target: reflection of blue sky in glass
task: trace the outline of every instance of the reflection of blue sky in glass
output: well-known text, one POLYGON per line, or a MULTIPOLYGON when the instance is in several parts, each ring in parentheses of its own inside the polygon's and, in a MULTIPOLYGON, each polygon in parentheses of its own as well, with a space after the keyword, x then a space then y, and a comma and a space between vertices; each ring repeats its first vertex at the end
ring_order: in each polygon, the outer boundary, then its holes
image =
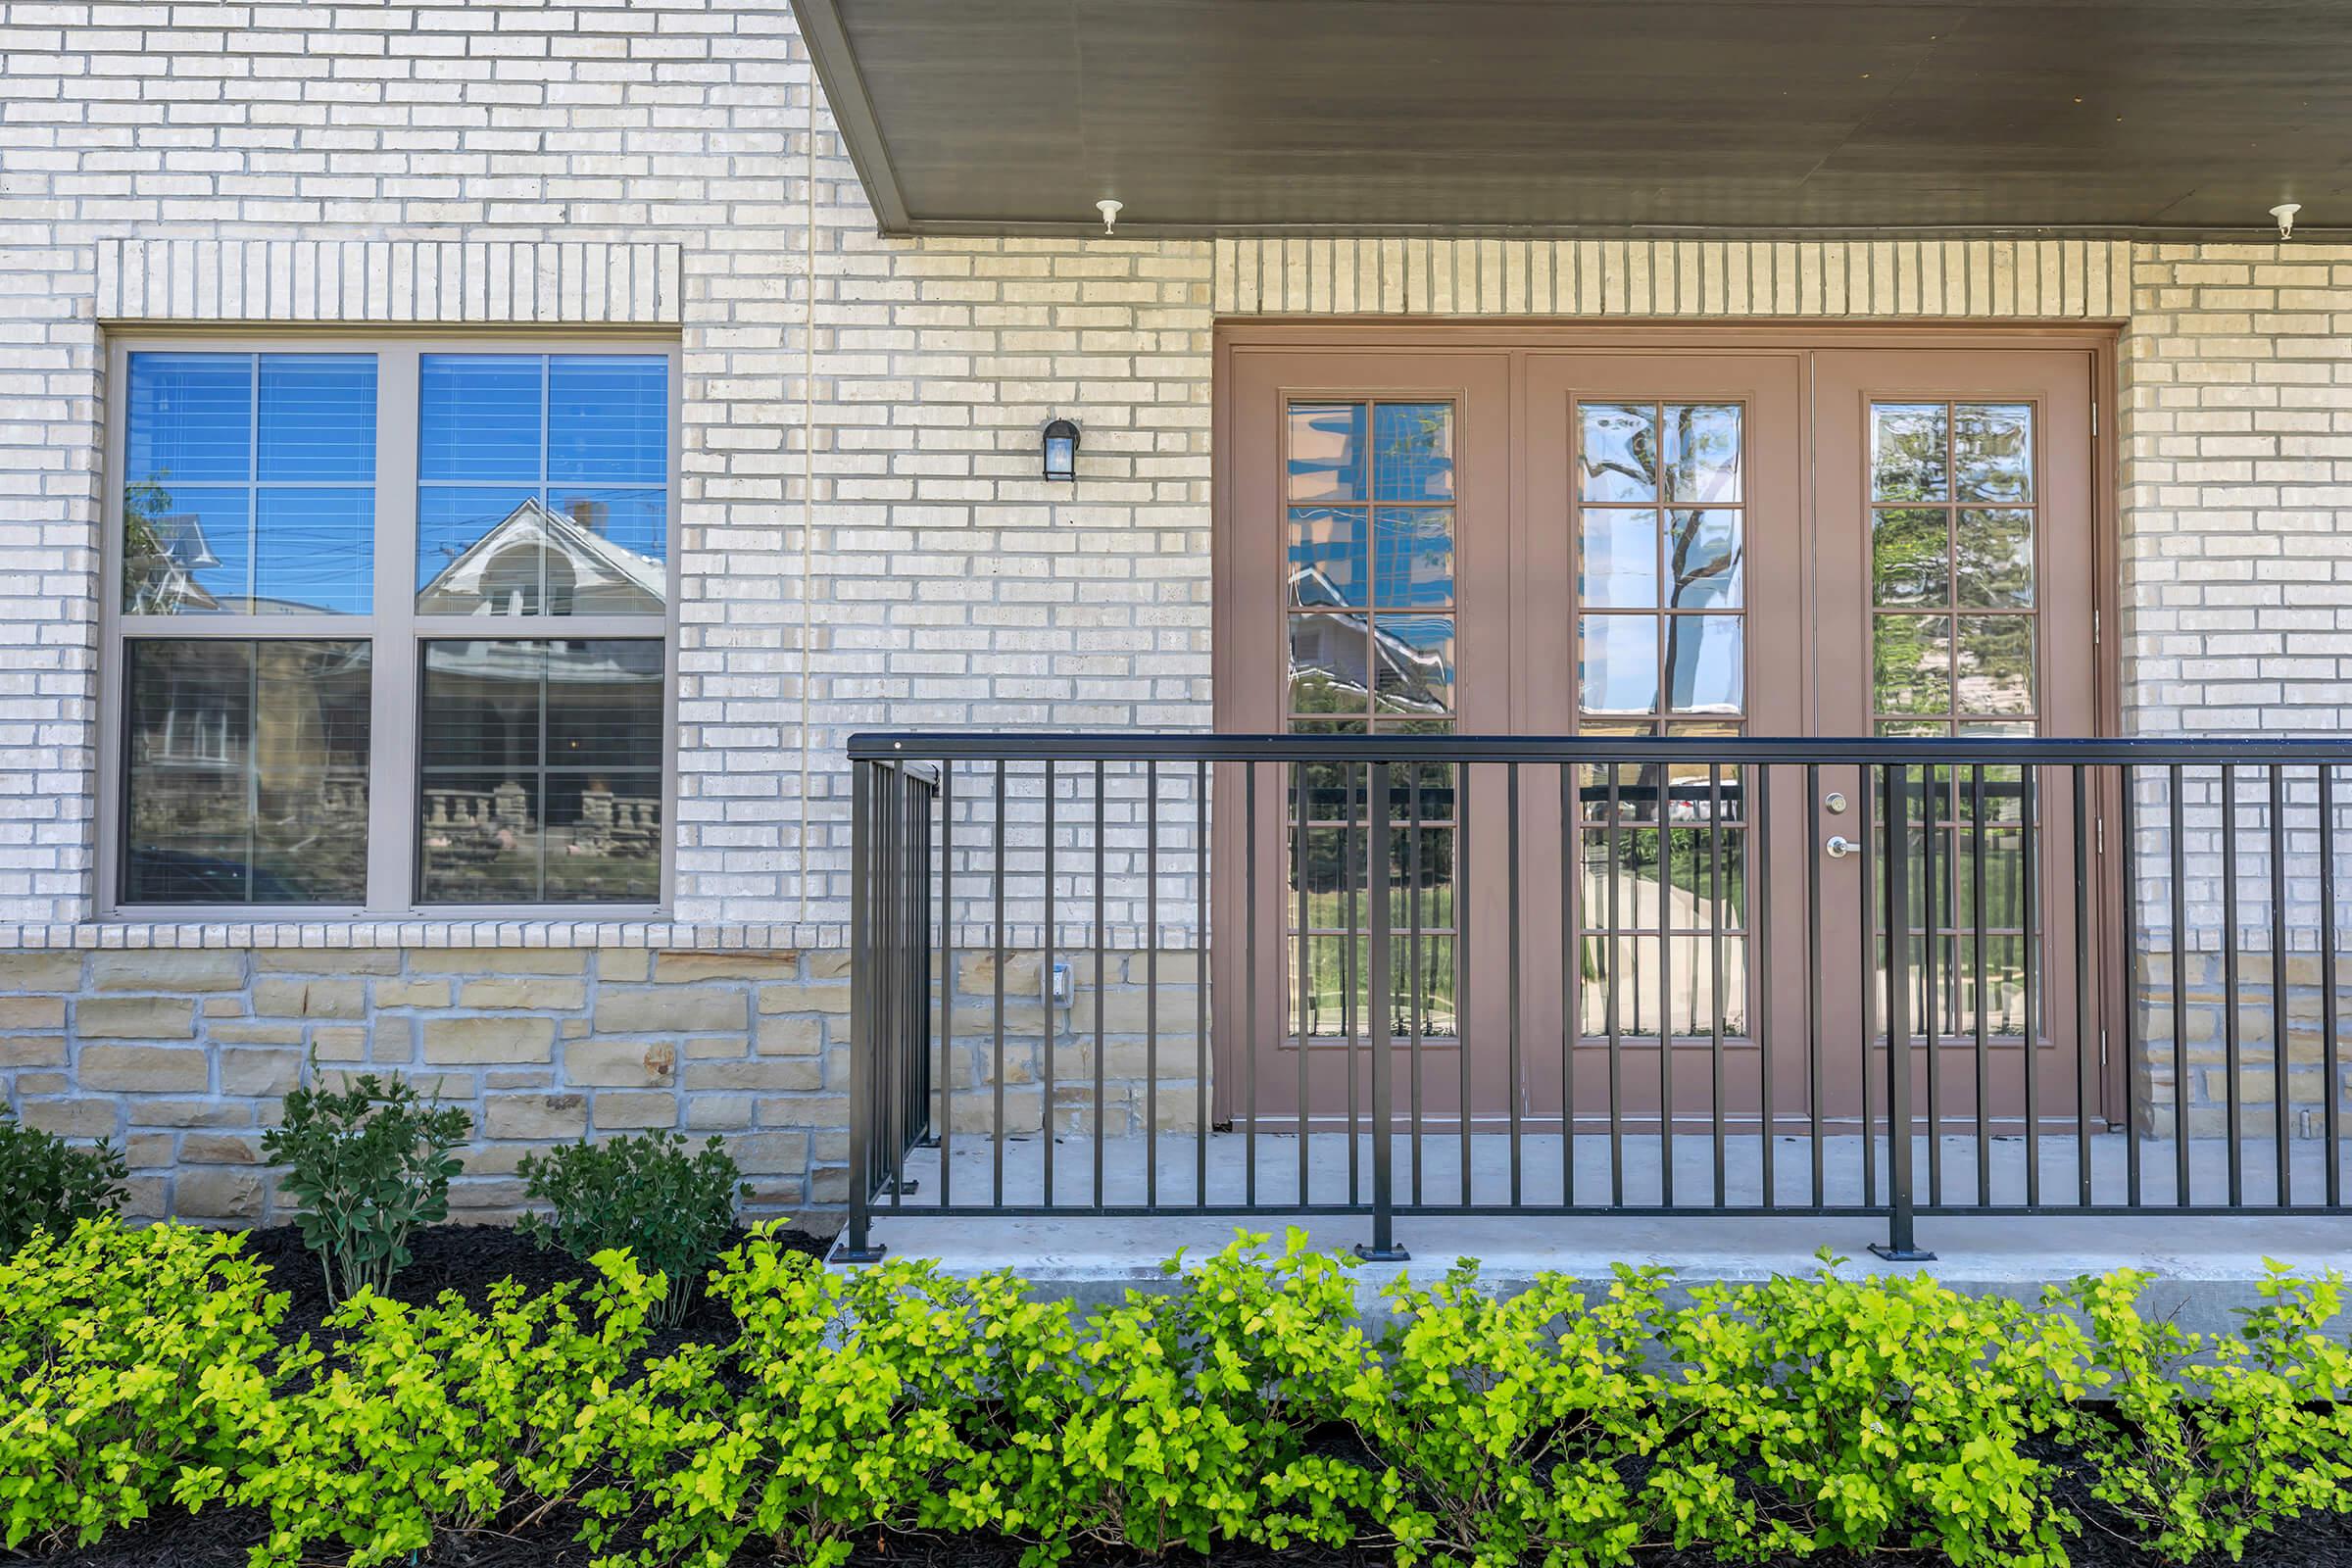
POLYGON ((1375 514, 1376 604, 1384 608, 1420 608, 1447 604, 1452 598, 1453 564, 1452 515, 1449 508, 1380 508, 1375 514))
POLYGON ((149 535, 126 564, 126 610, 132 612, 367 612, 371 604, 377 368, 372 355, 138 353, 130 356, 124 457, 132 520, 149 535))
POLYGON ((1289 563, 1293 604, 1308 608, 1331 605, 1363 606, 1368 585, 1366 513, 1360 508, 1294 507, 1290 509, 1289 563))
POLYGON ((1362 466, 1365 413, 1361 405, 1299 404, 1293 404, 1289 410, 1288 493, 1292 501, 1345 501, 1364 499, 1362 466))
POLYGON ((1453 497, 1452 412, 1449 404, 1383 404, 1376 407, 1374 430, 1374 496, 1382 501, 1449 500, 1453 497))
POLYGON ((1652 615, 1588 615, 1583 621, 1580 663, 1580 702, 1585 712, 1616 714, 1647 714, 1656 712, 1658 690, 1657 648, 1657 618, 1652 615))
POLYGON ((1741 618, 1731 615, 1671 616, 1668 629, 1667 678, 1672 710, 1677 712, 1737 713, 1743 706, 1743 643, 1741 618))
POLYGON ((1587 507, 1581 513, 1579 602, 1592 608, 1655 608, 1658 604, 1656 513, 1655 509, 1614 509, 1587 507))
POLYGON ((1656 500, 1656 450, 1655 410, 1647 406, 1581 405, 1578 459, 1581 500, 1591 503, 1642 502, 1656 500))
MULTIPOLYGON (((641 569, 667 560, 668 360, 645 355, 427 355, 420 366, 417 587, 422 591, 528 500, 627 555, 659 598, 660 572, 641 569)), ((643 609, 642 602, 599 603, 593 595, 571 596, 551 582, 518 601, 556 613, 643 609)))

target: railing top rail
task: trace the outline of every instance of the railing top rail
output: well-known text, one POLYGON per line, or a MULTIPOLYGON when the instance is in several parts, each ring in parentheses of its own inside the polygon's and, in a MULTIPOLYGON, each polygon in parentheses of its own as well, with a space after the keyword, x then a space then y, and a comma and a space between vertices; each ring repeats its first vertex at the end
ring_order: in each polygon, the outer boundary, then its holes
POLYGON ((850 760, 901 763, 954 760, 1040 760, 1210 762, 1714 762, 1726 764, 2005 763, 2052 766, 2082 763, 2352 764, 2352 738, 2239 736, 2126 738, 1647 737, 1234 734, 1138 731, 1062 733, 961 731, 858 731, 845 747, 850 760))

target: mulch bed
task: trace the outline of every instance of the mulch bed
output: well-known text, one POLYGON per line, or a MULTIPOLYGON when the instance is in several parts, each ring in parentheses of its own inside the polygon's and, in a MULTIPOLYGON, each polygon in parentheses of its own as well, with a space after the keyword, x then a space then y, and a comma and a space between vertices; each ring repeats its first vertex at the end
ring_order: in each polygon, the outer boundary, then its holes
MULTIPOLYGON (((592 1273, 560 1250, 544 1250, 505 1227, 446 1225, 421 1231, 411 1241, 415 1259, 395 1280, 393 1296, 423 1303, 449 1289, 477 1303, 499 1280, 513 1278, 536 1290, 592 1273)), ((245 1568, 248 1552, 267 1533, 265 1517, 250 1509, 215 1508, 193 1517, 169 1508, 138 1529, 117 1534, 92 1548, 20 1557, 51 1568, 245 1568)), ((577 1521, 552 1517, 526 1537, 486 1535, 449 1544, 429 1561, 437 1568, 588 1568, 592 1553, 572 1539, 577 1521)), ((986 1537, 940 1538, 879 1533, 858 1542, 851 1568, 1016 1568, 1022 1544, 986 1537)), ((270 1265, 274 1287, 292 1295, 280 1334, 289 1342, 304 1332, 317 1333, 328 1309, 323 1278, 293 1225, 251 1231, 246 1251, 270 1265)), ((2316 1518, 2250 1541, 2243 1561, 2247 1568, 2352 1568, 2352 1518, 2316 1518)), ((1394 1559, 1386 1550, 1299 1547, 1277 1553, 1239 1545, 1213 1554, 1214 1568, 1388 1568, 1394 1559)), ((2152 1568, 2160 1561, 2125 1544, 2092 1524, 2068 1549, 2079 1568, 2152 1568)), ((734 1322, 724 1306, 705 1298, 679 1328, 658 1334, 649 1353, 663 1353, 685 1343, 731 1338, 734 1322)), ((1156 1559, 1126 1549, 1081 1548, 1068 1559, 1071 1568, 1190 1568, 1205 1561, 1181 1548, 1156 1559)), ((1891 1553, 1869 1559, 1832 1556, 1788 1560, 1773 1568, 1923 1568, 1920 1553, 1891 1553)), ((1720 1568, 1712 1553, 1652 1550, 1638 1555, 1639 1568, 1720 1568)), ((799 1250, 822 1256, 830 1238, 790 1231, 781 1240, 799 1250)), ((766 1561, 764 1553, 746 1553, 745 1565, 766 1561)))

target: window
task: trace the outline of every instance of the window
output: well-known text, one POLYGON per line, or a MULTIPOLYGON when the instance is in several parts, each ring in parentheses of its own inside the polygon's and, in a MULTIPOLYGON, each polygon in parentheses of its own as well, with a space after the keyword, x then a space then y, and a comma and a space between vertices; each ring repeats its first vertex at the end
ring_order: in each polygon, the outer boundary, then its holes
POLYGON ((113 528, 117 592, 108 609, 110 664, 120 696, 106 884, 123 907, 299 906, 353 913, 513 906, 654 906, 662 899, 674 360, 662 346, 325 341, 311 345, 128 344, 118 350, 120 510, 113 528))

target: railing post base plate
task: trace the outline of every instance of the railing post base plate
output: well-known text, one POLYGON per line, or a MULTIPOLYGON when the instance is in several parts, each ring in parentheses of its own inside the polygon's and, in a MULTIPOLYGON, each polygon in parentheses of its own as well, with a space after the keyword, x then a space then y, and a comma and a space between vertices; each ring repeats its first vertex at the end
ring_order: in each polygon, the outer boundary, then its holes
POLYGON ((1868 1250, 1883 1260, 1898 1262, 1924 1262, 1936 1260, 1937 1254, 1915 1247, 1899 1249, 1889 1244, 1870 1243, 1868 1250))
POLYGON ((873 1243, 861 1250, 844 1247, 832 1253, 830 1261, 845 1264, 868 1264, 882 1261, 887 1251, 885 1244, 873 1243))
POLYGON ((1409 1250, 1399 1246, 1393 1245, 1385 1249, 1377 1248, 1370 1244, 1355 1244, 1351 1250, 1360 1260, 1371 1262, 1396 1262, 1409 1261, 1411 1257, 1409 1250))

